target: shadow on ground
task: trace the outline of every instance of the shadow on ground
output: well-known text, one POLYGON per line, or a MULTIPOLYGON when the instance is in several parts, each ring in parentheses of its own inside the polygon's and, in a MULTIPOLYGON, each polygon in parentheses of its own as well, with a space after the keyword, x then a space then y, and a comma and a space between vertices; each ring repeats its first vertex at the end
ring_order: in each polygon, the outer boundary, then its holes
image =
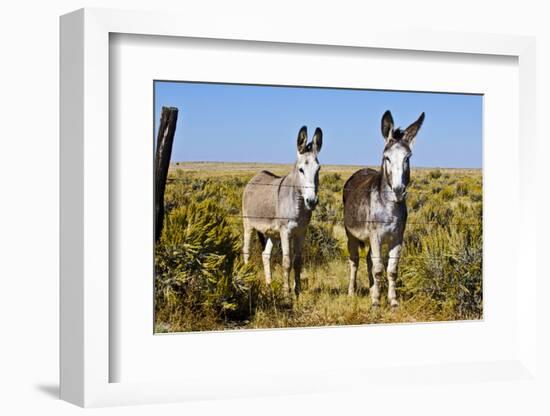
POLYGON ((59 385, 57 384, 37 384, 39 385, 35 385, 36 390, 40 391, 41 392, 45 395, 50 397, 54 399, 59 399, 59 385))

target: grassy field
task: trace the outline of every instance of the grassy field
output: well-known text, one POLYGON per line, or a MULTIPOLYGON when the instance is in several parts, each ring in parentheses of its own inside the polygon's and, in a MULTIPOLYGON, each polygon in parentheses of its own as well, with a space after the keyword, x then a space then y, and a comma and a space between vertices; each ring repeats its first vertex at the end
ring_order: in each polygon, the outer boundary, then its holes
POLYGON ((268 288, 264 283, 259 242, 255 238, 251 265, 242 264, 241 248, 242 243, 241 200, 243 187, 254 174, 264 168, 282 176, 290 171, 291 165, 272 165, 245 163, 193 163, 174 163, 170 169, 165 199, 166 208, 165 227, 155 254, 156 277, 155 310, 155 332, 169 332, 250 328, 303 327, 333 325, 478 319, 482 318, 482 176, 479 169, 413 169, 407 200, 409 215, 398 281, 399 308, 392 310, 386 303, 383 296, 381 308, 371 308, 368 290, 366 263, 362 257, 358 275, 359 294, 353 298, 347 297, 348 265, 345 233, 342 222, 342 187, 349 176, 361 167, 323 165, 320 178, 320 202, 314 213, 306 238, 302 279, 302 293, 298 300, 283 295, 280 247, 276 246, 272 258, 274 283, 268 288))

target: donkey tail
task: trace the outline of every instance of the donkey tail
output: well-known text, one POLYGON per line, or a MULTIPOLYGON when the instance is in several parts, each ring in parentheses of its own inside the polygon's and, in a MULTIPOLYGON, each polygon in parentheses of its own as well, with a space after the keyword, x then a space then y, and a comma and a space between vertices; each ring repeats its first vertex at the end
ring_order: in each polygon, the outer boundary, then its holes
POLYGON ((261 232, 257 231, 258 238, 262 247, 262 252, 265 248, 266 244, 266 239, 264 235, 261 232))

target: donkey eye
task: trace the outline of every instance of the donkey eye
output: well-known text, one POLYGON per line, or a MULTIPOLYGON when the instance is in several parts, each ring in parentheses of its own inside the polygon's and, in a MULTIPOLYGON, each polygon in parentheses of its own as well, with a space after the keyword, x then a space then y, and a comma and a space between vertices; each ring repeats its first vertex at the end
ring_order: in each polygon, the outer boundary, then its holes
POLYGON ((304 170, 301 168, 299 168, 299 172, 303 174, 304 174, 304 170))

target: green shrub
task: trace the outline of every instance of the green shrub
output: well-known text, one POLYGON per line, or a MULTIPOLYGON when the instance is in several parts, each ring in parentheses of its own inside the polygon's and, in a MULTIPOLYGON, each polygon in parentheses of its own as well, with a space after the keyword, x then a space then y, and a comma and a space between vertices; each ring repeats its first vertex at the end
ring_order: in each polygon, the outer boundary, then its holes
POLYGON ((457 195, 462 196, 467 196, 472 185, 471 183, 459 182, 456 187, 456 191, 457 195))
POLYGON ((339 173, 329 173, 322 176, 320 181, 321 187, 331 191, 337 193, 341 192, 344 181, 339 173))
POLYGON ((322 266, 326 266, 328 263, 337 259, 342 259, 343 251, 339 243, 338 239, 333 236, 333 225, 316 222, 312 222, 308 227, 303 247, 303 255, 304 265, 307 267, 322 266))
POLYGON ((434 179, 438 179, 442 176, 442 172, 438 169, 434 170, 431 170, 429 174, 430 178, 434 179))
POLYGON ((423 205, 427 202, 428 199, 424 193, 417 193, 411 192, 407 199, 407 203, 411 211, 417 211, 421 209, 423 205))
POLYGON ((410 297, 419 296, 428 297, 436 302, 440 310, 457 319, 473 319, 482 317, 482 242, 480 226, 464 226, 459 229, 455 227, 447 229, 437 228, 420 239, 420 251, 409 253, 403 259, 401 277, 403 281, 402 294, 410 297))
MULTIPOLYGON (((251 314, 251 294, 254 290, 255 272, 251 266, 242 264, 239 259, 241 243, 240 237, 231 231, 224 212, 212 201, 200 203, 193 203, 176 208, 166 217, 164 230, 160 241, 156 248, 155 263, 156 278, 155 282, 156 306, 157 313, 171 319, 173 314, 190 317, 197 320, 207 317, 213 317, 225 320, 246 320, 251 314)), ((193 321, 188 325, 192 327, 193 321)))
POLYGON ((453 199, 457 196, 454 188, 450 186, 445 186, 447 187, 443 188, 439 194, 444 201, 449 201, 453 199))
POLYGON ((437 224, 441 226, 446 226, 453 220, 454 214, 453 210, 449 203, 443 198, 439 196, 433 196, 427 200, 423 206, 417 212, 412 212, 407 222, 413 222, 421 226, 432 224, 437 224))

